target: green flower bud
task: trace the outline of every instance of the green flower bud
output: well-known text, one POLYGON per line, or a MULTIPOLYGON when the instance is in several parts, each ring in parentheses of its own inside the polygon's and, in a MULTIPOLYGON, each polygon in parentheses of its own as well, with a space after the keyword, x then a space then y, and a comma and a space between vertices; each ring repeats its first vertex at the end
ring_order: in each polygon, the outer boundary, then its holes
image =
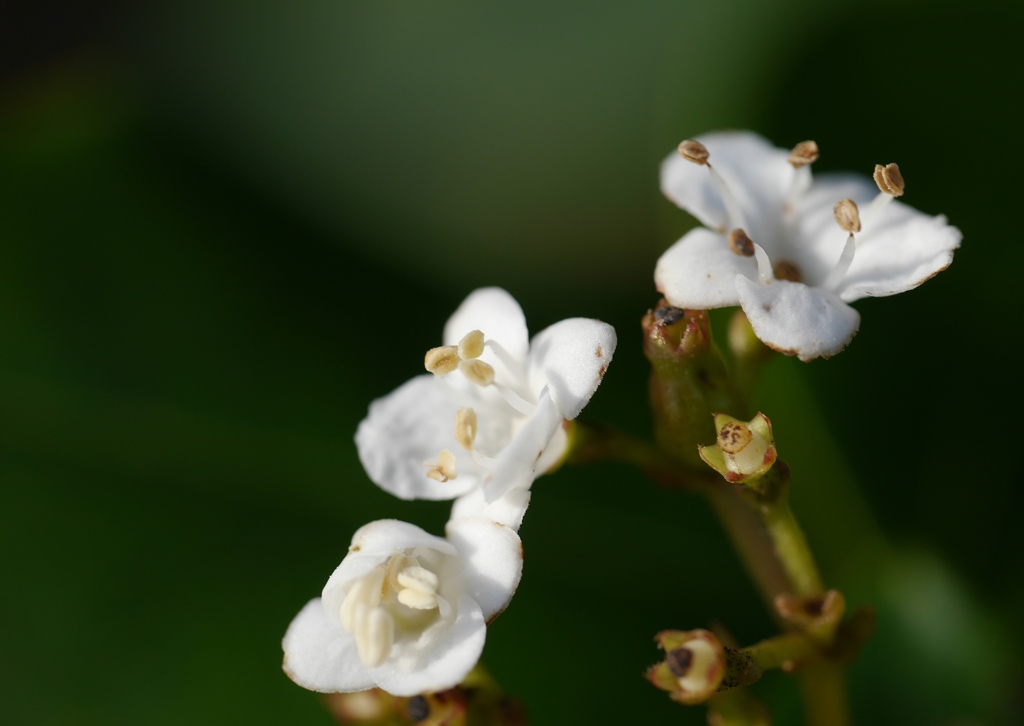
POLYGON ((743 422, 725 414, 714 414, 714 423, 717 434, 717 443, 699 447, 700 457, 727 480, 734 483, 743 483, 762 476, 770 470, 777 458, 770 420, 760 412, 750 422, 743 422))

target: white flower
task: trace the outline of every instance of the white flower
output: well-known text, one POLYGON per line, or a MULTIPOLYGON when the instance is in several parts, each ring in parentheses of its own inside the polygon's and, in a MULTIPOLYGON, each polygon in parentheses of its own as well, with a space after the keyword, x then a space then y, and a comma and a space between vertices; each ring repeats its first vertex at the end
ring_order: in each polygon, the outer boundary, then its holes
POLYGON ((522 550, 519 536, 509 527, 479 517, 449 521, 446 539, 436 537, 411 524, 394 520, 377 520, 357 530, 347 555, 328 580, 321 597, 311 600, 291 622, 283 641, 285 671, 293 681, 307 689, 323 692, 349 692, 378 687, 401 697, 451 688, 460 683, 477 662, 484 646, 487 625, 507 606, 519 582, 522 569, 522 550))
POLYGON ((876 167, 876 187, 868 178, 849 174, 825 174, 812 179, 809 164, 818 157, 814 142, 802 142, 792 152, 772 147, 767 141, 749 132, 713 133, 685 143, 661 165, 662 192, 708 227, 693 229, 661 256, 655 269, 655 283, 671 305, 682 308, 705 309, 741 305, 758 337, 771 347, 804 360, 834 355, 843 349, 859 328, 859 314, 847 304, 866 296, 886 296, 912 289, 947 267, 963 235, 942 216, 931 217, 892 199, 904 191, 897 166, 876 167))
POLYGON ((427 352, 426 368, 434 373, 415 377, 385 397, 373 402, 355 437, 361 461, 373 482, 403 499, 450 499, 464 495, 453 516, 481 515, 518 528, 535 478, 560 460, 567 444, 562 421, 575 418, 594 394, 612 358, 616 343, 614 328, 600 321, 580 318, 567 319, 550 326, 529 341, 524 315, 518 303, 502 288, 483 288, 472 292, 445 324, 442 347, 427 352))

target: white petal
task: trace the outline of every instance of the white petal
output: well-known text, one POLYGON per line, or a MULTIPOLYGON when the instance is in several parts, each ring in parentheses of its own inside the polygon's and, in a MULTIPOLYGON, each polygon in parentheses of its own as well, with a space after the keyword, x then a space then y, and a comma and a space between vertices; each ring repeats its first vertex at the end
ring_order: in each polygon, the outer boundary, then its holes
POLYGON ((735 283, 736 274, 741 274, 755 280, 757 276, 757 265, 755 260, 737 255, 732 252, 725 236, 703 228, 696 228, 688 233, 665 252, 657 262, 655 272, 656 287, 674 307, 693 309, 711 309, 738 305, 739 301, 735 283))
POLYGON ((450 519, 454 520, 471 517, 481 517, 507 526, 517 531, 521 525, 525 512, 528 507, 531 495, 529 490, 520 488, 510 490, 494 502, 488 503, 485 498, 483 489, 479 487, 454 500, 450 519))
POLYGON ((513 357, 520 360, 525 358, 529 345, 528 333, 524 314, 516 300, 505 290, 495 287, 478 289, 471 293, 448 320, 445 326, 443 339, 445 345, 457 345, 466 334, 474 330, 481 330, 487 340, 495 340, 513 357))
POLYGON ((512 528, 484 518, 469 518, 450 521, 446 528, 448 538, 460 552, 460 563, 463 567, 462 578, 463 587, 481 607, 485 619, 490 621, 508 605, 520 581, 523 564, 523 552, 520 538, 512 528))
POLYGON ((370 671, 376 685, 396 696, 409 696, 448 689, 460 683, 479 660, 486 637, 485 619, 479 605, 468 595, 462 595, 457 604, 457 613, 454 622, 439 620, 423 632, 415 643, 407 644, 397 657, 393 656, 381 666, 370 671))
MULTIPOLYGON (((758 135, 748 132, 721 132, 696 137, 709 151, 709 162, 725 180, 736 199, 750 228, 745 230, 753 240, 771 250, 771 241, 768 236, 775 234, 776 222, 791 186, 795 171, 788 161, 790 151, 777 148, 758 135)), ((684 159, 674 150, 661 165, 661 189, 664 194, 707 226, 722 232, 729 232, 725 208, 708 169, 684 159)))
POLYGON ((600 384, 613 356, 616 345, 616 334, 613 327, 601 321, 583 318, 572 318, 555 323, 535 336, 530 347, 528 373, 531 385, 536 392, 548 386, 553 401, 563 418, 574 419, 586 405, 600 384))
POLYGON ((960 230, 949 225, 944 216, 930 217, 897 202, 891 202, 883 212, 877 229, 866 229, 864 239, 858 243, 856 255, 839 290, 840 297, 845 301, 853 301, 866 296, 887 296, 915 288, 948 266, 953 260, 953 250, 959 247, 962 237, 960 230))
POLYGON ((820 356, 829 357, 841 351, 852 338, 858 329, 860 317, 856 311, 831 293, 799 283, 777 281, 765 286, 737 275, 736 282, 742 307, 750 322, 757 337, 772 348, 807 361, 820 356))
POLYGON ((344 631, 338 622, 327 617, 319 598, 310 601, 292 621, 283 639, 284 658, 283 669, 292 680, 302 687, 319 692, 348 692, 368 689, 374 687, 374 681, 360 661, 352 635, 344 631))
POLYGON ((388 395, 371 403, 368 415, 359 425, 355 437, 360 460, 371 480, 385 490, 403 499, 452 499, 473 488, 479 481, 480 469, 466 452, 457 445, 454 433, 455 413, 466 403, 453 397, 452 390, 442 381, 429 373, 412 379, 388 395), (443 448, 455 452, 457 477, 446 482, 438 482, 426 476, 425 461, 434 461, 443 448))
POLYGON ((509 443, 496 458, 492 477, 484 481, 484 494, 488 502, 496 501, 509 491, 516 488, 528 489, 536 477, 538 463, 563 419, 546 388, 542 393, 534 411, 509 443))

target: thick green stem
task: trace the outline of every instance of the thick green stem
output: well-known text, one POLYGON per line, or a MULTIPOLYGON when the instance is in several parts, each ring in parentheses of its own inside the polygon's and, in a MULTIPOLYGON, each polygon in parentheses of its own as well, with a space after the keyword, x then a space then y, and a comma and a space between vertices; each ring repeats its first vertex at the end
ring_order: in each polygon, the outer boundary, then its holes
POLYGON ((805 713, 808 726, 848 726, 851 722, 845 675, 842 665, 830 662, 822 662, 800 673, 800 682, 805 708, 805 713))
POLYGON ((824 589, 821 576, 807 542, 806 538, 789 505, 788 498, 783 494, 778 501, 760 505, 760 511, 765 527, 772 542, 775 555, 785 571, 791 586, 791 593, 799 597, 821 594, 824 589))

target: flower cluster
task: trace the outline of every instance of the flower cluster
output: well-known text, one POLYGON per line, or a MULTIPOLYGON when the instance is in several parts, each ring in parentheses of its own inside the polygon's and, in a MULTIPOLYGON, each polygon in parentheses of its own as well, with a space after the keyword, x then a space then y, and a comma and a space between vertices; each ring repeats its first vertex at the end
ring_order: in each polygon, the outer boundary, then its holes
POLYGON ((436 537, 411 524, 394 520, 373 521, 356 532, 347 555, 331 576, 319 597, 310 601, 293 620, 283 640, 285 672, 301 686, 320 692, 349 692, 378 687, 400 697, 443 690, 458 685, 480 658, 488 624, 508 605, 522 574, 522 546, 517 532, 529 502, 529 490, 535 479, 558 463, 568 446, 563 423, 576 417, 596 391, 614 354, 616 339, 613 327, 599 321, 579 318, 557 322, 530 339, 521 307, 505 290, 484 287, 471 293, 446 323, 442 345, 427 352, 424 362, 427 371, 372 404, 355 437, 360 458, 371 480, 401 499, 455 499, 445 538, 436 537))

